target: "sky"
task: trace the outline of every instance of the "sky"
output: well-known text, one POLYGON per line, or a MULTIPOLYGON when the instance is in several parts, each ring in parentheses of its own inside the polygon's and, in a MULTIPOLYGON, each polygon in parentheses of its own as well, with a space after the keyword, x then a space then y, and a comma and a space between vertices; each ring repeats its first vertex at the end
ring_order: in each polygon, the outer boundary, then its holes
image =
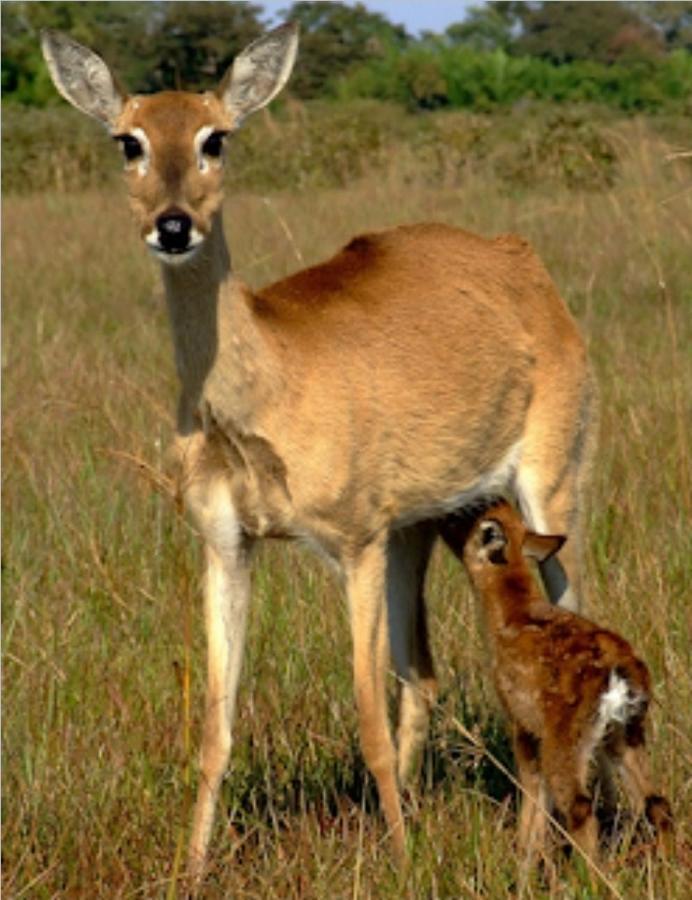
MULTIPOLYGON (((467 7, 474 4, 481 5, 481 0, 362 0, 369 9, 383 14, 394 24, 403 24, 408 32, 415 35, 423 29, 441 33, 449 25, 462 19, 467 7)), ((257 0, 278 24, 279 18, 276 14, 290 5, 290 0, 257 0)))

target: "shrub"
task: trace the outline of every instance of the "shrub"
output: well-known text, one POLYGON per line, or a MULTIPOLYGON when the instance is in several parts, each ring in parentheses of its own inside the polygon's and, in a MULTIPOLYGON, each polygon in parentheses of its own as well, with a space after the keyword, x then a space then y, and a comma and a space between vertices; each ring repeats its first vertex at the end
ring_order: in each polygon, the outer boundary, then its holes
MULTIPOLYGON (((524 102, 509 111, 492 114, 449 109, 426 113, 407 113, 397 105, 369 100, 344 103, 314 102, 288 103, 277 113, 266 112, 232 137, 228 153, 227 180, 230 190, 268 191, 295 188, 347 187, 364 174, 397 166, 434 186, 456 186, 470 167, 490 173, 508 187, 558 183, 577 189, 598 189, 613 183, 618 173, 618 157, 608 130, 594 107, 550 107, 524 102)), ((67 190, 99 186, 119 178, 121 158, 97 124, 67 107, 41 110, 10 106, 4 111, 2 180, 4 191, 67 190)))
POLYGON ((498 107, 511 105, 521 99, 566 102, 599 102, 627 111, 674 109, 689 112, 692 101, 692 54, 678 50, 661 59, 634 59, 627 63, 608 65, 587 60, 557 65, 538 58, 511 56, 501 49, 486 53, 463 46, 418 46, 408 50, 391 51, 384 57, 364 64, 338 82, 335 93, 344 100, 367 97, 403 103, 409 107, 426 109, 446 105, 485 111, 498 107))

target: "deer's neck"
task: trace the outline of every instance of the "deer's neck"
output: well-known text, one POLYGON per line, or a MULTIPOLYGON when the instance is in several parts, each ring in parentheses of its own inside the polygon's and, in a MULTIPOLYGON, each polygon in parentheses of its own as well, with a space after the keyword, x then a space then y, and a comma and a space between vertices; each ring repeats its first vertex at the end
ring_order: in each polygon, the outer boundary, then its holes
POLYGON ((510 567, 508 571, 496 575, 486 584, 481 586, 481 593, 490 632, 496 634, 509 626, 522 624, 531 614, 531 609, 540 597, 530 574, 510 567))
POLYGON ((195 257, 190 261, 179 266, 162 265, 162 274, 172 333, 177 371, 181 382, 181 392, 178 410, 178 431, 185 435, 199 427, 198 408, 204 384, 219 354, 219 306, 222 287, 231 275, 230 256, 224 235, 221 214, 217 213, 213 220, 211 232, 195 257))
POLYGON ((178 267, 166 266, 162 272, 174 343, 176 364, 181 384, 177 427, 180 435, 186 436, 202 427, 202 416, 210 411, 215 420, 244 429, 250 426, 251 420, 267 399, 274 395, 280 376, 270 344, 255 315, 253 294, 242 282, 232 277, 229 251, 225 241, 220 213, 215 216, 211 233, 197 255, 188 264, 178 267))

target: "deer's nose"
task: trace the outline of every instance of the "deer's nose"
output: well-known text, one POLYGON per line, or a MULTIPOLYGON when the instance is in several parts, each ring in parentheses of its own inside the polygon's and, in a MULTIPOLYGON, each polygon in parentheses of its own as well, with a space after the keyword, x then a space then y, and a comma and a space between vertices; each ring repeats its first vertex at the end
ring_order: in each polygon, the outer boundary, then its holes
POLYGON ((163 213, 157 218, 156 223, 160 247, 167 253, 181 253, 189 249, 192 221, 189 215, 179 209, 171 208, 163 213))

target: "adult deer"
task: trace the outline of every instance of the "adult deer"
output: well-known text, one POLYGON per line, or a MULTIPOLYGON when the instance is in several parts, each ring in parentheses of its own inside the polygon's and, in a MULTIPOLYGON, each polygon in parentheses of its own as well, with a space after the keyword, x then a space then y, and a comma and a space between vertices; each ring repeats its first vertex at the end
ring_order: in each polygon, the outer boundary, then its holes
POLYGON ((232 723, 246 627, 251 546, 258 537, 302 538, 319 547, 343 572, 350 609, 355 689, 363 754, 375 780, 396 853, 404 854, 404 829, 398 784, 410 774, 425 734, 435 682, 425 619, 423 581, 436 531, 435 518, 493 490, 512 490, 535 529, 570 533, 570 544, 543 571, 551 599, 575 608, 579 591, 579 490, 584 474, 592 392, 582 339, 548 276, 526 243, 510 235, 490 241, 441 224, 416 225, 356 238, 334 258, 255 293, 233 276, 222 224, 223 146, 227 135, 282 90, 297 52, 297 29, 289 24, 271 31, 240 54, 216 91, 199 94, 178 91, 126 96, 101 58, 62 34, 45 33, 42 48, 56 88, 77 108, 101 120, 122 146, 131 205, 145 243, 161 263, 181 386, 176 439, 185 498, 206 544, 205 612, 208 637, 208 685, 199 788, 189 851, 190 871, 199 876, 204 865, 221 780, 229 759, 232 723), (396 748, 388 725, 385 686, 389 647, 401 682, 400 715, 396 748))

